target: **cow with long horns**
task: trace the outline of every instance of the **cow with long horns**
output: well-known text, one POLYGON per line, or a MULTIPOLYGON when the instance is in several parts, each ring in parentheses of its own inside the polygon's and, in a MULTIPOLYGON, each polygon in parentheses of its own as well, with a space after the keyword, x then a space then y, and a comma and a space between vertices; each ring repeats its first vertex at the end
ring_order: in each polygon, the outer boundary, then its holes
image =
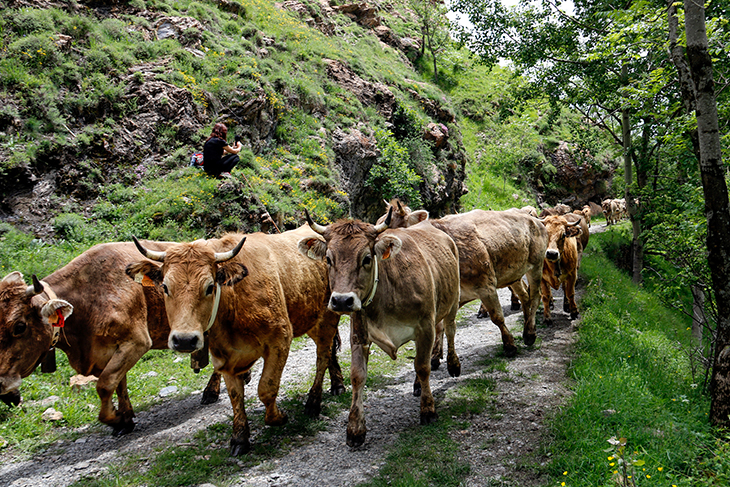
POLYGON ((326 260, 332 292, 328 305, 331 311, 351 316, 351 378, 353 393, 347 432, 347 445, 358 446, 365 442, 366 430, 363 405, 363 389, 366 379, 370 345, 374 342, 394 360, 401 346, 411 340, 415 340, 416 350, 414 366, 422 389, 420 403, 420 423, 427 424, 438 419, 429 382, 431 350, 437 322, 444 320, 448 342, 448 370, 452 376, 460 375, 460 364, 454 348, 455 318, 459 303, 459 262, 458 249, 450 237, 427 222, 404 229, 388 229, 389 220, 376 226, 356 220, 347 220, 324 226, 313 223, 307 214, 310 225, 320 236, 302 238, 299 244, 300 253, 318 261, 326 260))
POLYGON ((297 229, 274 235, 258 233, 248 235, 228 234, 221 238, 175 244, 160 253, 138 244, 139 251, 150 260, 129 264, 127 274, 137 280, 149 279, 162 288, 166 312, 171 328, 168 347, 179 352, 193 352, 203 346, 205 333, 209 336, 210 352, 215 369, 225 380, 233 409, 233 434, 230 442, 231 454, 235 456, 250 451, 250 435, 244 400, 244 377, 258 359, 263 357, 263 368, 258 387, 258 395, 265 407, 265 424, 282 426, 287 420, 287 415, 278 408, 276 402, 282 374, 293 338, 307 333, 317 344, 316 374, 305 408, 307 414, 315 416, 320 413, 324 374, 329 365, 333 392, 338 393, 344 390, 341 373, 335 359, 330 365, 333 342, 340 316, 326 309, 330 298, 326 265, 306 258, 297 252, 297 243, 303 238, 314 238, 318 235, 305 225, 297 229))

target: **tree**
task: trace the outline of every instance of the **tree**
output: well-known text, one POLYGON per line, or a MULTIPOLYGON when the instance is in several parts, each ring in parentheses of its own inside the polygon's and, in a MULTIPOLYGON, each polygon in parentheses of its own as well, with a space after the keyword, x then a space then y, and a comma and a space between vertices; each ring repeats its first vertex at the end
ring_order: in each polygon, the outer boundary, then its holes
POLYGON ((418 18, 422 37, 421 56, 425 54, 427 48, 432 57, 434 76, 434 82, 439 83, 437 58, 451 41, 449 30, 449 21, 446 16, 447 10, 442 1, 438 0, 409 0, 409 7, 414 11, 418 18))
POLYGON ((687 57, 694 87, 694 98, 700 158, 700 169, 705 199, 705 212, 708 228, 707 236, 708 260, 718 311, 716 342, 711 381, 711 402, 710 419, 713 424, 726 427, 730 426, 730 205, 722 158, 712 60, 710 56, 705 20, 704 3, 700 0, 684 0, 687 57))

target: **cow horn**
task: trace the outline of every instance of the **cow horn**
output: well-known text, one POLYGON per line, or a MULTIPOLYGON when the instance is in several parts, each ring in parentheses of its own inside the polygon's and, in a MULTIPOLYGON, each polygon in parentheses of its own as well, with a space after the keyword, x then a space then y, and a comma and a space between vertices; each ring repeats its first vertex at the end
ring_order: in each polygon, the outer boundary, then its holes
POLYGON ((380 224, 375 226, 375 230, 378 234, 383 232, 384 231, 389 227, 391 220, 393 211, 393 207, 391 207, 385 220, 385 221, 380 224))
POLYGON ((312 230, 319 234, 323 235, 327 228, 327 227, 321 225, 313 221, 309 214, 307 209, 305 207, 305 213, 307 221, 312 230))
POLYGON ((576 221, 572 223, 568 223, 568 226, 575 226, 580 224, 581 222, 580 218, 579 220, 576 221))
POLYGON ((403 215, 404 211, 400 200, 397 200, 398 210, 399 214, 403 215))
POLYGON ((36 275, 33 273, 32 278, 33 285, 27 287, 25 294, 28 298, 39 294, 43 292, 44 288, 43 284, 38 280, 36 275))
POLYGON ((215 255, 215 262, 219 262, 218 263, 227 261, 235 257, 240 251, 244 243, 245 243, 246 237, 243 237, 239 243, 234 248, 229 251, 220 253, 216 252, 215 255))
POLYGON ((135 236, 132 236, 134 242, 138 250, 146 257, 151 260, 163 262, 166 254, 166 252, 162 251, 156 251, 144 248, 135 236))

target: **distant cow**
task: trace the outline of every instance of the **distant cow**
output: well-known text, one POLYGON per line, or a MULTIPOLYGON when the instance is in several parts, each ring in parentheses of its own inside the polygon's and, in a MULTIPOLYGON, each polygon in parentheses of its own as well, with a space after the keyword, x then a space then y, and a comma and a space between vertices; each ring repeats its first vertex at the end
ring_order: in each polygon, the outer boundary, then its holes
MULTIPOLYGON (((319 238, 308 226, 274 235, 259 233, 249 235, 229 234, 221 238, 174 244, 159 252, 138 245, 140 252, 150 260, 128 265, 127 272, 131 277, 146 276, 163 288, 165 308, 170 325, 169 348, 181 352, 192 352, 203 347, 204 333, 208 332, 212 364, 225 380, 233 409, 233 434, 230 442, 231 454, 235 456, 250 451, 250 436, 244 401, 244 376, 257 360, 263 356, 263 368, 258 387, 258 396, 266 408, 265 421, 266 425, 283 425, 288 416, 278 408, 276 402, 283 370, 287 360, 292 339, 306 333, 315 341, 317 348, 316 374, 305 408, 307 415, 316 416, 320 413, 323 379, 331 357, 333 339, 336 335, 339 316, 326 308, 330 297, 325 263, 303 257, 296 249, 301 238, 319 238)), ((333 391, 343 391, 342 378, 338 367, 330 370, 333 391)))
POLYGON ((519 210, 526 213, 531 216, 537 219, 538 215, 536 208, 532 206, 525 206, 519 209, 519 210))
POLYGON ((615 200, 609 198, 602 201, 601 205, 602 211, 607 223, 605 224, 610 225, 615 224, 619 218, 618 207, 618 203, 615 202, 615 200))
POLYGON ((543 218, 547 216, 562 215, 566 214, 571 212, 572 210, 569 206, 562 203, 558 203, 552 208, 546 208, 541 211, 538 218, 543 218))
POLYGON ((550 313, 551 288, 557 290, 563 284, 565 295, 564 299, 568 301, 568 308, 572 319, 578 318, 578 311, 574 296, 578 265, 580 257, 579 249, 581 246, 578 240, 582 232, 580 219, 570 224, 564 216, 551 216, 542 220, 547 230, 549 240, 544 263, 542 277, 542 297, 544 308, 544 323, 549 325, 552 321, 550 313))
POLYGON ((573 214, 580 215, 584 217, 589 228, 591 225, 591 210, 589 205, 584 205, 582 209, 573 211, 573 214))
POLYGON ((353 395, 347 430, 347 445, 358 446, 364 443, 366 432, 363 404, 363 389, 367 375, 367 365, 370 346, 373 341, 393 359, 402 345, 414 339, 416 348, 414 366, 421 387, 420 424, 432 423, 438 418, 430 386, 430 359, 436 324, 444 319, 448 344, 448 370, 452 376, 460 375, 460 364, 454 348, 455 318, 459 304, 459 259, 457 247, 449 236, 425 222, 406 228, 388 229, 389 218, 376 226, 355 220, 340 221, 325 227, 310 221, 310 226, 323 237, 301 239, 299 251, 313 259, 326 259, 332 293, 328 306, 334 312, 351 315, 351 376, 353 395))
MULTIPOLYGON (((116 437, 134 430, 134 413, 127 389, 126 373, 149 348, 166 349, 169 330, 161 292, 153 288, 143 288, 130 281, 123 271, 129 260, 139 254, 132 243, 108 243, 94 246, 40 282, 35 277, 33 285, 27 287, 20 272, 12 272, 0 282, 0 394, 19 400, 18 388, 22 378, 28 376, 54 345, 65 352, 73 369, 80 374, 99 376, 96 388, 101 401, 99 420, 112 427, 116 437), (116 409, 112 400, 115 390, 119 401, 116 409)), ((219 380, 214 374, 204 395, 211 402, 217 400, 219 380)), ((167 243, 147 242, 148 247, 158 250, 164 249, 167 243)))
MULTIPOLYGON (((473 210, 467 213, 447 216, 436 220, 429 220, 434 227, 443 231, 453 238, 459 250, 460 268, 461 306, 475 299, 481 299, 484 310, 501 332, 504 351, 507 356, 514 356, 517 351, 513 337, 505 323, 497 289, 509 286, 521 299, 524 316, 523 342, 530 347, 536 339, 535 316, 540 300, 539 289, 547 244, 547 234, 544 227, 539 221, 520 210, 495 211, 473 210), (524 285, 522 279, 526 274, 528 289, 524 285)), ((424 210, 412 211, 395 199, 388 208, 393 214, 390 228, 408 227, 428 218, 428 212, 424 210)))

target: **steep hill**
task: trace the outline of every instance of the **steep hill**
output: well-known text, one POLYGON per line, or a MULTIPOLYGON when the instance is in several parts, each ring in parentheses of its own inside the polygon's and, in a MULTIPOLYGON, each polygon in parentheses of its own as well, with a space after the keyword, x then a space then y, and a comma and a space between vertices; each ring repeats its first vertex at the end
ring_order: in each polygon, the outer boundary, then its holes
POLYGON ((0 57, 0 219, 40 238, 93 241, 127 238, 130 233, 157 239, 179 239, 214 235, 226 230, 255 230, 274 223, 280 228, 299 225, 304 207, 324 222, 347 214, 372 220, 382 210, 380 199, 401 196, 438 214, 454 209, 464 191, 465 155, 449 96, 423 78, 413 66, 421 52, 415 15, 397 2, 342 4, 312 1, 211 1, 133 0, 127 3, 26 0, 0 1, 2 42, 0 57), (231 142, 234 134, 242 136, 246 148, 232 178, 219 182, 186 165, 191 153, 199 150, 215 122, 227 123, 231 142))

